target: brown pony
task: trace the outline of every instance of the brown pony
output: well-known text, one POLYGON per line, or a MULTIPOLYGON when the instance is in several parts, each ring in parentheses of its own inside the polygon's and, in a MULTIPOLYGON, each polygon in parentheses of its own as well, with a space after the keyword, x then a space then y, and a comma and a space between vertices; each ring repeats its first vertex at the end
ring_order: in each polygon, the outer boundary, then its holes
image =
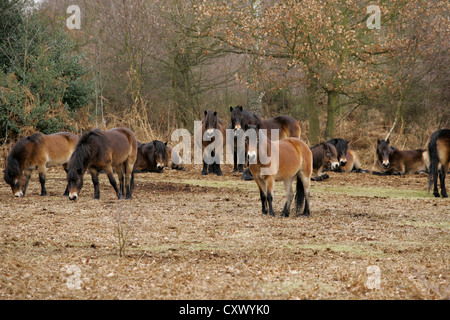
POLYGON ((438 176, 439 175, 440 182, 441 192, 442 197, 447 198, 448 196, 445 185, 445 178, 450 166, 450 129, 441 129, 436 131, 431 135, 429 144, 428 145, 428 151, 430 163, 429 178, 429 189, 433 183, 434 185, 434 191, 433 193, 435 197, 439 197, 439 192, 437 184, 438 176))
MULTIPOLYGON (((281 140, 288 137, 300 138, 301 134, 301 128, 299 122, 291 116, 283 115, 267 119, 263 119, 256 115, 251 113, 243 108, 241 105, 234 108, 230 106, 231 118, 231 124, 226 128, 234 130, 236 136, 243 134, 242 129, 247 125, 259 125, 261 129, 266 129, 269 140, 272 139, 271 134, 271 129, 279 129, 279 139, 281 140)), ((238 171, 243 172, 243 165, 241 164, 237 165, 238 156, 237 155, 237 144, 235 139, 233 156, 234 154, 234 172, 238 171)), ((246 170, 242 178, 245 180, 254 180, 249 170, 246 170)))
MULTIPOLYGON (((55 134, 47 135, 40 133, 36 133, 20 140, 14 145, 7 159, 7 165, 4 171, 4 179, 6 183, 10 185, 14 196, 18 197, 25 196, 26 191, 32 171, 37 170, 39 174, 39 179, 41 186, 41 197, 47 194, 45 186, 47 167, 62 165, 66 171, 69 160, 75 148, 78 138, 75 134, 64 132, 55 134)), ((67 187, 63 195, 68 195, 67 187)))
POLYGON ((67 175, 68 179, 69 197, 70 200, 77 200, 81 189, 83 185, 83 176, 87 169, 90 172, 94 186, 94 199, 100 199, 100 194, 98 176, 100 170, 105 172, 119 199, 122 199, 126 189, 126 198, 131 200, 133 173, 133 169, 137 156, 137 142, 135 136, 132 131, 126 128, 117 128, 106 131, 103 131, 99 129, 95 129, 85 133, 81 137, 70 160, 67 175), (119 177, 120 189, 118 187, 112 170, 116 171, 119 177))
POLYGON ((134 172, 151 172, 162 173, 164 168, 169 166, 169 159, 172 159, 171 169, 184 170, 183 166, 179 160, 179 155, 175 153, 172 153, 172 149, 168 146, 167 147, 167 142, 163 143, 162 141, 155 140, 145 144, 138 142, 137 159, 134 166, 134 172), (175 164, 173 160, 178 163, 180 163, 179 165, 175 164))
POLYGON ((259 188, 263 214, 268 214, 274 217, 274 212, 272 204, 273 200, 273 194, 275 181, 283 181, 287 197, 285 205, 282 212, 282 217, 288 217, 290 213, 290 208, 294 195, 292 188, 292 183, 297 177, 297 183, 295 199, 296 205, 296 215, 298 216, 304 201, 305 203, 303 216, 310 216, 309 204, 310 196, 310 182, 313 169, 313 159, 311 150, 304 142, 297 138, 287 138, 277 142, 273 142, 259 130, 261 126, 257 125, 246 125, 244 130, 256 130, 258 139, 249 139, 248 151, 249 165, 250 170, 259 188), (270 163, 266 164, 262 164, 260 160, 261 150, 268 157, 272 157, 270 163), (271 170, 271 172, 264 172, 263 170, 271 170))
POLYGON ((427 170, 427 152, 425 149, 409 150, 400 150, 390 145, 389 144, 389 139, 383 140, 378 139, 376 152, 377 156, 377 166, 381 168, 382 172, 374 171, 371 174, 378 175, 400 175, 414 173, 419 173, 427 170))
POLYGON ((323 142, 314 146, 310 148, 313 156, 313 176, 310 180, 317 181, 322 181, 329 178, 328 174, 322 173, 322 169, 329 163, 331 170, 335 170, 339 168, 339 163, 337 157, 337 153, 336 149, 332 144, 323 142))
POLYGON ((340 138, 330 139, 327 143, 334 145, 337 152, 337 156, 340 166, 333 171, 340 172, 350 172, 365 173, 369 170, 363 170, 357 154, 354 150, 350 150, 348 145, 350 142, 340 138))
MULTIPOLYGON (((208 165, 204 158, 211 160, 211 158, 216 156, 213 150, 210 155, 205 152, 205 148, 209 145, 214 141, 214 130, 219 130, 222 135, 222 146, 224 147, 226 143, 226 138, 225 127, 222 120, 218 115, 216 111, 204 111, 204 117, 202 121, 202 126, 197 130, 199 131, 201 130, 202 143, 203 167, 201 174, 206 175, 209 173, 214 173, 218 175, 218 176, 222 176, 223 174, 220 167, 220 164, 215 161, 211 164, 208 165), (206 136, 206 140, 202 139, 206 136)), ((200 134, 200 132, 197 133, 200 134)))

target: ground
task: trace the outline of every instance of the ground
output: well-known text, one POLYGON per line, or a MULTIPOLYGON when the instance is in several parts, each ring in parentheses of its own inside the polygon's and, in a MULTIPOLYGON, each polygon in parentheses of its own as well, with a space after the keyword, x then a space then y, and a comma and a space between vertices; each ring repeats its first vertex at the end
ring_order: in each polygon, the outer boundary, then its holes
POLYGON ((137 174, 133 201, 118 201, 105 175, 100 176, 101 200, 94 200, 91 178, 86 174, 80 200, 73 202, 62 196, 65 185, 64 171, 52 169, 48 175, 47 188, 48 196, 41 198, 37 172, 33 174, 26 197, 14 198, 3 180, 0 184, 0 299, 449 299, 450 200, 432 197, 427 191, 427 175, 414 175, 385 177, 352 173, 330 173, 330 179, 322 182, 312 182, 311 201, 311 218, 279 218, 285 199, 282 182, 277 183, 274 204, 277 218, 263 216, 260 212, 259 192, 255 183, 242 181, 238 174, 232 174, 229 166, 223 166, 224 176, 200 176, 201 166, 188 166, 186 171, 168 170, 161 174, 151 173, 137 174), (126 246, 120 250, 118 229, 126 239, 126 246))

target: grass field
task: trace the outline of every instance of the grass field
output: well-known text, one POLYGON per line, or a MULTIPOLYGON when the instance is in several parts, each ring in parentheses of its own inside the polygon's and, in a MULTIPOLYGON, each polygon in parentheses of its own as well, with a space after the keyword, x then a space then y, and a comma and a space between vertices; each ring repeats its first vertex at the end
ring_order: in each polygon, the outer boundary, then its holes
POLYGON ((13 198, 10 189, 3 181, 0 185, 0 299, 446 299, 450 298, 449 274, 450 242, 450 199, 436 199, 427 193, 427 175, 379 177, 368 174, 348 174, 330 173, 330 180, 312 183, 310 218, 279 218, 285 199, 282 183, 277 184, 275 194, 276 219, 261 215, 258 189, 254 182, 245 182, 228 167, 224 166, 224 176, 200 176, 200 166, 188 166, 186 171, 167 170, 162 174, 137 174, 133 201, 118 201, 105 175, 101 175, 101 200, 93 200, 93 186, 87 174, 80 200, 74 203, 62 196, 65 180, 64 171, 54 169, 49 172, 47 184, 48 197, 39 197, 40 188, 36 172, 32 177, 26 198, 13 198), (379 288, 370 288, 368 266, 377 266, 381 272, 379 288), (119 249, 118 229, 127 241, 121 258, 119 249))

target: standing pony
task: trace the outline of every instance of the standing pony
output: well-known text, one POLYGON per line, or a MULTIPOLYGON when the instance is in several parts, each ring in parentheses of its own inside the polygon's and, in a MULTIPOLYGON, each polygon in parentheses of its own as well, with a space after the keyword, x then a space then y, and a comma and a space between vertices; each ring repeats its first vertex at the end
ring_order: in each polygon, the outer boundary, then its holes
POLYGON ((249 167, 251 172, 260 191, 260 195, 262 206, 262 213, 274 216, 274 212, 272 203, 275 181, 283 181, 287 197, 285 205, 282 212, 282 217, 288 217, 290 213, 290 208, 294 195, 292 188, 292 182, 297 179, 296 193, 295 197, 296 207, 296 215, 298 216, 304 201, 305 203, 303 214, 305 217, 310 215, 309 200, 310 202, 310 183, 313 167, 313 159, 311 151, 304 142, 297 138, 287 138, 273 143, 269 138, 259 131, 260 127, 258 123, 257 125, 246 125, 244 130, 256 130, 257 139, 249 139, 248 149, 249 167), (262 164, 260 160, 261 150, 267 157, 271 157, 270 163, 266 164, 262 164), (275 168, 274 172, 263 172, 264 169, 269 170, 269 167, 275 168))
POLYGON ((434 185, 434 191, 433 193, 435 197, 439 197, 439 192, 437 182, 439 174, 441 193, 442 197, 447 198, 448 196, 445 185, 445 178, 450 166, 450 129, 442 129, 436 131, 431 135, 429 144, 428 145, 428 152, 430 161, 429 180, 429 189, 433 183, 434 185))
MULTIPOLYGON (((65 132, 55 134, 47 135, 40 133, 36 133, 28 137, 20 139, 13 147, 7 158, 7 165, 4 171, 4 179, 6 183, 10 185, 14 196, 18 197, 25 196, 26 191, 32 171, 37 170, 39 174, 39 179, 41 186, 41 196, 45 196, 47 192, 45 187, 47 167, 62 165, 66 171, 69 160, 75 148, 78 138, 75 134, 65 132)), ((63 195, 68 195, 67 187, 63 195)))
MULTIPOLYGON (((299 122, 291 116, 283 115, 267 119, 263 119, 254 114, 253 114, 246 110, 241 105, 234 108, 230 106, 231 118, 231 122, 227 129, 233 129, 236 137, 244 132, 241 130, 247 125, 259 125, 261 129, 267 129, 268 138, 272 140, 270 129, 279 129, 279 140, 289 137, 301 138, 301 128, 299 122)), ((238 156, 237 155, 237 143, 235 138, 234 145, 234 171, 239 170, 239 172, 243 172, 243 164, 237 165, 238 156)), ((254 180, 251 174, 247 169, 242 178, 245 180, 254 180)))
MULTIPOLYGON (((224 147, 226 143, 226 138, 225 127, 222 120, 221 120, 216 111, 204 111, 204 119, 202 120, 202 124, 198 131, 202 130, 201 131, 201 135, 203 167, 201 174, 206 175, 209 173, 214 173, 218 175, 218 176, 222 176, 223 174, 220 167, 220 161, 218 164, 215 160, 214 163, 208 165, 204 158, 212 159, 210 157, 215 157, 215 151, 212 151, 210 155, 205 153, 205 148, 215 140, 214 135, 216 129, 221 133, 222 147, 224 147), (206 136, 207 140, 203 140, 204 136, 206 136)), ((200 132, 197 133, 200 134, 200 132)))
POLYGON ((105 172, 119 199, 122 199, 126 191, 126 199, 131 199, 132 195, 132 185, 133 169, 137 156, 137 142, 134 133, 126 128, 116 128, 107 131, 103 131, 99 129, 95 129, 85 133, 81 137, 70 160, 68 171, 69 200, 77 200, 79 197, 79 193, 83 185, 83 176, 87 169, 90 172, 94 186, 94 199, 100 199, 100 193, 98 175, 100 170, 105 172), (116 171, 119 177, 120 189, 118 187, 112 170, 116 171))
POLYGON ((337 153, 336 149, 332 144, 323 142, 314 146, 310 148, 313 156, 313 176, 310 180, 317 181, 322 181, 329 178, 328 174, 322 173, 322 169, 323 169, 325 165, 330 164, 331 170, 335 170, 339 168, 339 163, 337 157, 337 153))
POLYGON ((427 163, 427 152, 425 149, 409 150, 400 150, 390 145, 389 144, 389 139, 383 140, 378 139, 376 152, 377 156, 377 165, 382 168, 382 172, 373 171, 372 174, 377 175, 400 175, 414 173, 419 173, 427 170, 426 161, 427 163))

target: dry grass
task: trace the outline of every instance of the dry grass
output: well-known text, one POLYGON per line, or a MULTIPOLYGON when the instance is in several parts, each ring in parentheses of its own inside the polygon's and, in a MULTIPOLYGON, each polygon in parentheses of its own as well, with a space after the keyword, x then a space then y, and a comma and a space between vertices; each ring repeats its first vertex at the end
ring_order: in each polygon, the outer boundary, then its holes
MULTIPOLYGON (((200 176, 200 166, 189 166, 185 172, 169 170, 162 174, 141 174, 137 176, 137 187, 132 201, 117 201, 105 176, 101 176, 101 201, 92 200, 93 188, 88 176, 79 202, 72 202, 61 196, 65 180, 62 170, 51 170, 48 180, 48 197, 40 197, 36 174, 32 176, 27 197, 19 199, 13 198, 8 186, 0 183, 0 299, 399 299, 450 299, 449 274, 449 222, 450 203, 448 199, 436 199, 425 193, 427 176, 379 177, 368 174, 331 174, 329 181, 313 183, 310 218, 271 218, 261 215, 259 197, 255 183, 241 181, 239 176, 231 174, 231 166, 224 166, 224 177, 200 176), (370 289, 365 285, 368 277, 366 270, 371 264, 381 268, 381 289, 370 289), (128 232, 125 256, 120 258, 117 235, 117 216, 122 213, 123 226, 128 232), (66 285, 78 277, 79 290, 66 285), (80 274, 74 273, 70 266, 76 267, 80 274)), ((276 186, 275 209, 279 215, 284 201, 284 192, 281 183, 276 186)))

